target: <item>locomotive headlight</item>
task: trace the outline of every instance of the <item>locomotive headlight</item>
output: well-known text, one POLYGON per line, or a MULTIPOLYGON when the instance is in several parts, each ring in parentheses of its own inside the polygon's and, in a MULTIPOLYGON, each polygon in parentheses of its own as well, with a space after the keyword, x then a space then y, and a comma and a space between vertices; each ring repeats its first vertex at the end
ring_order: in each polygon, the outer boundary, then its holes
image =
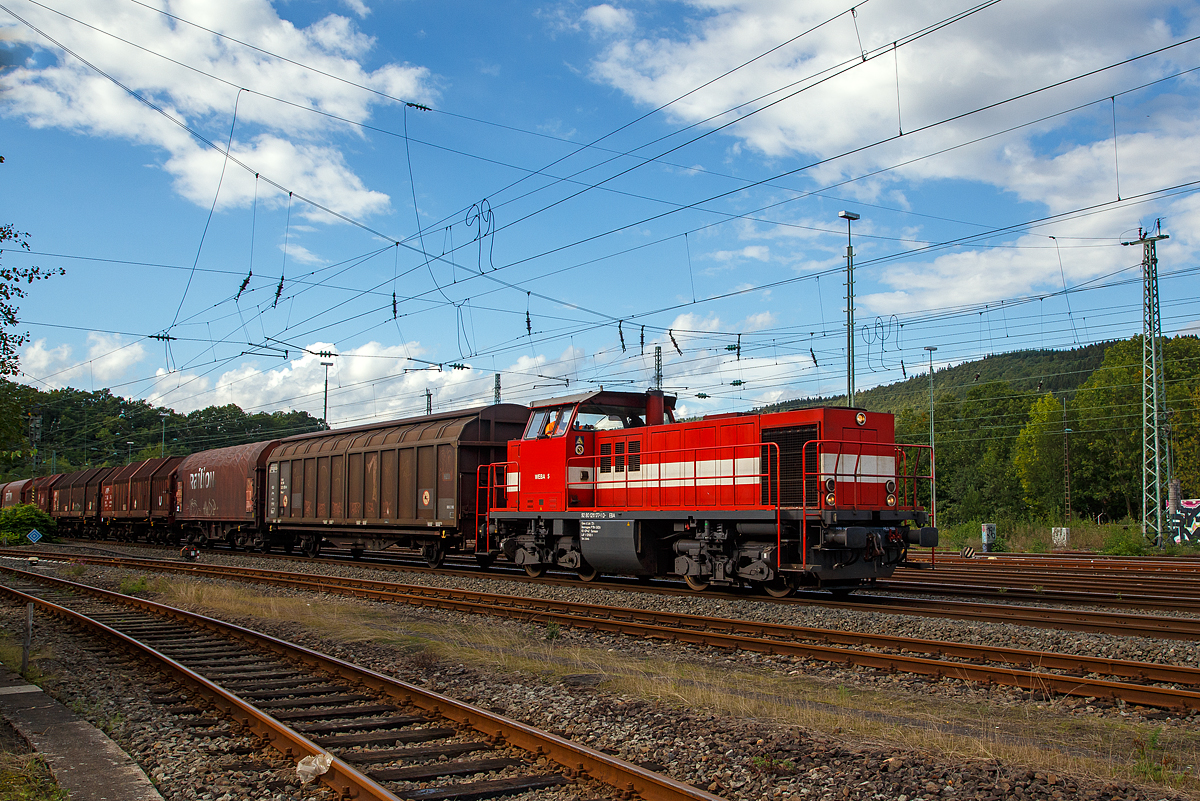
POLYGON ((897 502, 897 497, 893 494, 889 494, 886 499, 887 505, 890 506, 895 506, 897 502))
POLYGON ((890 494, 896 492, 896 483, 893 479, 888 479, 885 484, 886 491, 890 494))
POLYGON ((855 419, 857 425, 861 426, 865 425, 866 419, 866 414, 863 412, 857 412, 855 419))
POLYGON ((824 482, 824 486, 827 492, 830 493, 834 492, 836 484, 834 477, 827 477, 824 482))
POLYGON ((835 497, 834 493, 828 493, 825 497, 825 501, 826 505, 831 507, 835 505, 835 497))

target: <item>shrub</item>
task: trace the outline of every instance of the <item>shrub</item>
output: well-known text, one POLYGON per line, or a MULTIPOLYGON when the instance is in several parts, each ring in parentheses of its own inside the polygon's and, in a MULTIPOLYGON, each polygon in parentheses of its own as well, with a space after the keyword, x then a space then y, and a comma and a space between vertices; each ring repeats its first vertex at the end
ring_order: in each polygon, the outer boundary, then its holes
POLYGON ((36 529, 45 536, 52 536, 56 529, 56 523, 48 514, 32 504, 17 504, 0 510, 0 541, 5 545, 18 544, 25 541, 25 537, 32 529, 36 529))
POLYGON ((1132 530, 1128 528, 1123 528, 1109 534, 1105 537, 1101 553, 1112 555, 1129 556, 1137 556, 1146 554, 1146 545, 1140 531, 1132 530))

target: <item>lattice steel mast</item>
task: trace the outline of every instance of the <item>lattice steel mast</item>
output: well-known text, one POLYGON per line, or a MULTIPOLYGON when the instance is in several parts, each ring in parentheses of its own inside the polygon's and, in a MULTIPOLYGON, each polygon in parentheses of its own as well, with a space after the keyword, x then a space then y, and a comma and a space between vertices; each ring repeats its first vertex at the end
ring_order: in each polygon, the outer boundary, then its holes
POLYGON ((1162 486, 1170 477, 1163 477, 1163 454, 1164 440, 1161 432, 1165 419, 1165 398, 1162 378, 1161 329, 1157 267, 1156 242, 1170 237, 1161 233, 1160 223, 1156 223, 1156 235, 1150 236, 1139 228, 1139 240, 1122 242, 1122 245, 1143 245, 1143 304, 1144 308, 1142 382, 1142 535, 1159 547, 1163 546, 1163 519, 1162 486))

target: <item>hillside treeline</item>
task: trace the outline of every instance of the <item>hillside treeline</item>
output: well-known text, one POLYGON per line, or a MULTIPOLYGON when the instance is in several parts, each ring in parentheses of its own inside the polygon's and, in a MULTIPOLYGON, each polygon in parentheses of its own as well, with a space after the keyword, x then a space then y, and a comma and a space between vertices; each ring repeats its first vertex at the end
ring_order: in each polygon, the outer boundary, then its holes
MULTIPOLYGON (((1137 519, 1141 514, 1142 472, 1142 339, 1138 337, 1108 345, 1097 367, 1088 374, 1063 363, 1076 381, 1058 375, 1059 392, 1047 391, 1050 378, 1017 377, 1012 380, 973 380, 968 384, 947 385, 935 380, 934 411, 939 517, 944 524, 986 520, 1039 520, 1052 523, 1064 520, 1067 454, 1070 458, 1070 497, 1073 516, 1104 520, 1137 519), (1036 380, 1042 391, 1029 386, 1036 380)), ((1183 498, 1200 498, 1200 340, 1189 336, 1162 339, 1167 419, 1163 450, 1169 453, 1175 478, 1181 481, 1183 498)), ((921 444, 929 442, 928 384, 924 402, 897 409, 897 440, 921 444)))
POLYGON ((113 395, 107 389, 91 392, 69 388, 46 391, 0 379, 0 479, 9 480, 28 476, 71 471, 97 466, 113 466, 161 455, 178 455, 321 430, 321 421, 301 411, 248 414, 235 405, 213 406, 186 414, 113 395))

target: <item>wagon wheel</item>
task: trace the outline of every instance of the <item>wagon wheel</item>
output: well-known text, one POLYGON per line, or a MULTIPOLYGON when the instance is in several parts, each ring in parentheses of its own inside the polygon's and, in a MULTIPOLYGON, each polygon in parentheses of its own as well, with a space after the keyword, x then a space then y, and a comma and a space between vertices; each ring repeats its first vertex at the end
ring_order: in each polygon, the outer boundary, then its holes
POLYGON ((796 588, 780 576, 774 579, 760 583, 763 589, 769 596, 775 598, 785 598, 791 595, 796 588))
POLYGON ((422 557, 426 562, 429 567, 435 569, 441 566, 445 558, 445 551, 439 544, 433 543, 427 543, 422 548, 422 557))
POLYGON ((584 582, 591 582, 597 579, 600 574, 596 569, 589 564, 583 562, 577 570, 577 575, 580 580, 584 582))
POLYGON ((495 555, 488 553, 476 553, 475 558, 477 563, 480 568, 485 570, 491 567, 495 560, 495 555))
POLYGON ((315 557, 319 555, 320 551, 321 538, 316 536, 304 536, 301 541, 302 550, 305 555, 311 557, 315 557))
POLYGON ((702 592, 708 589, 710 582, 708 578, 701 576, 684 575, 684 579, 688 587, 694 591, 698 592, 702 592))
POLYGON ((524 565, 525 571, 529 577, 534 578, 540 577, 544 574, 546 569, 545 564, 528 564, 524 565))

